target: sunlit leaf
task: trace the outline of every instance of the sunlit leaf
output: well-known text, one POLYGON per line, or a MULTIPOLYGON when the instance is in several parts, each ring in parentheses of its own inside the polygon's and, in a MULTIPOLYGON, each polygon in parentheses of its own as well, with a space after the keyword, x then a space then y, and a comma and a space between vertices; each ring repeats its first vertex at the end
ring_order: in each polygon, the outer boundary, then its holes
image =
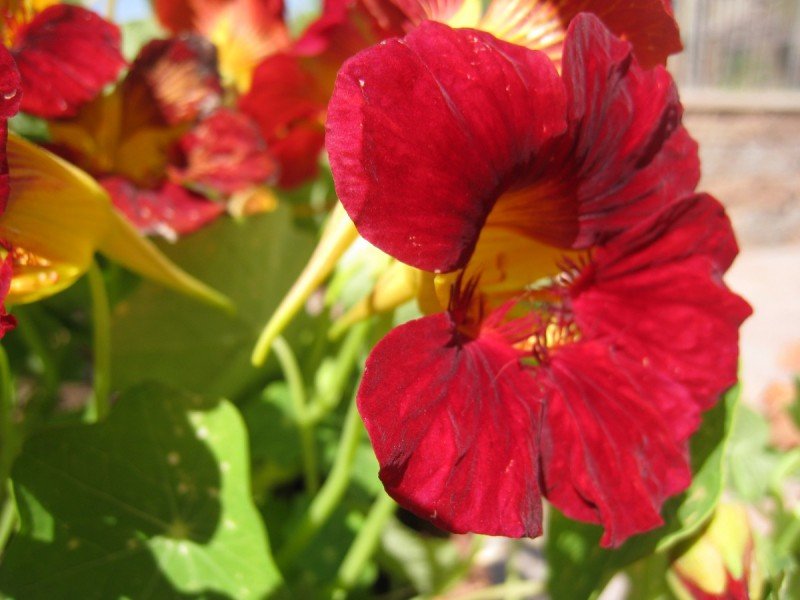
POLYGON ((280 577, 272 561, 266 532, 250 497, 246 433, 238 413, 227 401, 211 402, 163 387, 148 385, 122 395, 107 421, 98 425, 77 425, 44 432, 29 439, 16 463, 13 476, 22 529, 7 550, 0 573, 0 594, 19 599, 96 598, 260 598, 280 586, 280 577))

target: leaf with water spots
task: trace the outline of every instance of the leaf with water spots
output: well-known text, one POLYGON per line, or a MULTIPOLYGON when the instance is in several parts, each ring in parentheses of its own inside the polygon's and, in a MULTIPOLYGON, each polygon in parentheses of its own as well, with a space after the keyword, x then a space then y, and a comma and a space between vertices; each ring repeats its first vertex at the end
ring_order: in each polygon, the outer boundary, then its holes
POLYGON ((651 532, 631 538, 617 550, 605 550, 598 545, 602 532, 600 527, 570 520, 552 509, 548 528, 547 551, 550 574, 548 590, 553 600, 597 597, 613 575, 642 558, 668 549, 697 532, 710 517, 723 491, 725 480, 725 454, 739 400, 739 385, 730 389, 716 406, 705 414, 701 428, 691 439, 691 449, 693 480, 691 486, 682 494, 666 503, 662 512, 666 524, 651 532))
POLYGON ((61 427, 30 437, 15 465, 13 480, 22 529, 9 546, 0 571, 0 594, 19 599, 98 598, 261 598, 281 588, 281 578, 273 562, 265 528, 251 500, 246 430, 236 409, 226 401, 212 402, 158 385, 146 385, 122 395, 104 424, 61 427))

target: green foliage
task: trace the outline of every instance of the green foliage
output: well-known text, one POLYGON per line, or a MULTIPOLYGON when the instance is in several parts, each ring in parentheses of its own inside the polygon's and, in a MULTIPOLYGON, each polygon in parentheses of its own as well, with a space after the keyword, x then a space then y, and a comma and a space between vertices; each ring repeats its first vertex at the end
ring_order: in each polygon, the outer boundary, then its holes
POLYGON ((467 572, 480 542, 480 538, 475 538, 469 551, 465 557, 448 538, 418 535, 395 519, 389 522, 382 536, 379 561, 399 582, 408 581, 416 591, 427 596, 440 594, 467 572))
POLYGON ((762 415, 743 405, 739 410, 732 435, 727 460, 731 485, 738 495, 745 500, 754 501, 764 497, 767 493, 772 475, 779 461, 779 454, 769 447, 769 427, 762 415))
POLYGON ((0 592, 12 598, 36 599, 79 598, 260 598, 278 589, 282 581, 270 554, 266 532, 250 499, 246 433, 236 409, 226 401, 212 402, 157 385, 146 385, 122 395, 106 423, 68 426, 43 432, 28 439, 13 472, 14 489, 21 518, 21 530, 9 546, 0 574, 0 592))
POLYGON ((608 550, 598 546, 602 531, 600 527, 569 520, 555 510, 551 511, 547 543, 548 561, 550 565, 549 593, 554 600, 564 599, 575 600, 597 597, 613 575, 642 558, 657 552, 663 552, 697 532, 712 514, 724 487, 725 449, 733 427, 733 419, 739 400, 739 387, 730 389, 716 406, 705 414, 701 428, 691 439, 691 449, 693 480, 691 486, 681 495, 667 502, 662 512, 666 524, 651 532, 630 539, 618 549, 608 550))
MULTIPOLYGON (((157 379, 188 390, 233 398, 263 381, 263 374, 251 367, 250 355, 259 332, 304 265, 313 247, 313 236, 296 232, 288 209, 282 208, 272 213, 253 216, 242 222, 221 218, 208 227, 171 245, 163 242, 160 247, 174 262, 216 289, 223 290, 235 303, 237 311, 233 316, 143 281, 137 290, 116 305, 112 314, 113 364, 112 381, 116 389, 122 389, 144 379, 157 379)), ((302 328, 302 319, 297 319, 287 334, 289 338, 302 328)))

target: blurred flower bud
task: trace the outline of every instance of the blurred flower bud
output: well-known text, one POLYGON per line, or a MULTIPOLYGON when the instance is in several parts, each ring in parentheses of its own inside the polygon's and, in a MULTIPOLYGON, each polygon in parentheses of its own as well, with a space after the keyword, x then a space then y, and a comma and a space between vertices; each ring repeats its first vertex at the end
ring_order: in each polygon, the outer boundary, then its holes
POLYGON ((672 589, 678 598, 702 600, 743 600, 759 597, 761 579, 755 559, 754 544, 749 520, 745 508, 739 504, 721 503, 707 528, 687 546, 682 547, 681 552, 672 563, 668 577, 672 589))

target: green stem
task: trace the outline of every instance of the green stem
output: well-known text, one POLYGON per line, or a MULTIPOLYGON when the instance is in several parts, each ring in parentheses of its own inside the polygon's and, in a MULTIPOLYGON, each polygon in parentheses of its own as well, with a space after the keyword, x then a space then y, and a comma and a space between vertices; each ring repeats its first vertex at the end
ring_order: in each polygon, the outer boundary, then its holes
POLYGON ((376 550, 382 532, 386 523, 398 507, 395 503, 385 492, 381 492, 371 508, 369 513, 347 553, 340 567, 337 577, 337 588, 332 596, 336 599, 346 597, 348 592, 353 588, 362 572, 365 565, 376 550))
POLYGON ((283 337, 279 336, 274 339, 272 345, 288 385, 296 420, 300 435, 306 490, 313 495, 319 487, 319 483, 313 426, 308 417, 308 411, 306 393, 301 371, 295 356, 289 345, 283 337))
MULTIPOLYGON (((3 551, 16 527, 18 518, 15 501, 9 485, 8 489, 10 493, 4 494, 5 499, 0 507, 0 557, 2 557, 3 551)), ((6 489, 5 484, 2 489, 6 489)))
POLYGON ((116 6, 116 0, 107 0, 106 11, 106 18, 111 21, 115 20, 116 6))
POLYGON ((88 278, 92 307, 93 349, 93 394, 90 412, 93 419, 99 421, 104 419, 110 411, 109 395, 110 391, 110 371, 111 367, 110 310, 108 296, 102 273, 96 262, 92 262, 88 271, 88 278))
POLYGON ((352 327, 342 344, 335 362, 333 376, 325 389, 317 391, 308 413, 309 419, 315 423, 336 408, 343 397, 345 389, 350 380, 353 367, 357 365, 358 357, 369 330, 369 323, 363 322, 352 327))
POLYGON ((363 429, 354 400, 348 410, 331 472, 319 492, 311 502, 309 508, 295 529, 290 539, 277 555, 278 564, 282 571, 289 565, 331 516, 341 501, 348 486, 355 456, 363 429))
POLYGON ((15 408, 14 389, 12 377, 7 355, 4 349, 0 344, 0 504, 5 497, 6 481, 10 472, 12 458, 15 453, 16 437, 13 422, 13 413, 15 408))
POLYGON ((59 383, 59 375, 56 360, 46 341, 42 337, 36 322, 41 322, 44 317, 40 307, 35 305, 15 307, 14 314, 18 322, 17 329, 24 342, 39 361, 45 390, 48 396, 55 397, 59 383))
POLYGON ((251 357, 252 363, 256 366, 263 365, 275 340, 299 311, 310 296, 332 272, 337 262, 358 237, 356 228, 339 202, 334 208, 324 228, 319 242, 305 268, 282 301, 260 334, 251 357))

